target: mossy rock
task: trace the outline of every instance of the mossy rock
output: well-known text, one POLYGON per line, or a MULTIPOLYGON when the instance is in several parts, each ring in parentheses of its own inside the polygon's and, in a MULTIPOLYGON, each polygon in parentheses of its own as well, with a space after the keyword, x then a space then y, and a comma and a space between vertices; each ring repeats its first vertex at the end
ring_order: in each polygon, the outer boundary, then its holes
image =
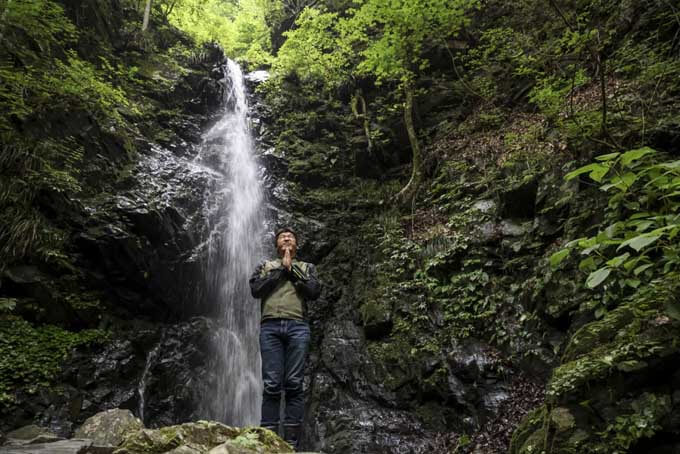
POLYGON ((674 370, 679 352, 680 324, 666 315, 665 307, 676 298, 676 284, 668 279, 654 282, 623 301, 619 307, 610 311, 601 319, 586 324, 572 335, 560 366, 554 370, 547 388, 547 403, 528 415, 512 436, 510 454, 526 454, 540 452, 548 446, 553 454, 600 453, 626 452, 632 446, 661 432, 678 430, 667 424, 672 413, 671 382, 659 376, 659 371, 674 370))
POLYGON ((292 448, 274 433, 264 428, 236 428, 212 421, 199 421, 191 423, 154 429, 143 429, 128 433, 124 441, 114 454, 139 454, 188 453, 194 452, 205 453, 221 445, 225 445, 226 452, 231 454, 242 453, 252 453, 263 454, 293 452, 292 448))

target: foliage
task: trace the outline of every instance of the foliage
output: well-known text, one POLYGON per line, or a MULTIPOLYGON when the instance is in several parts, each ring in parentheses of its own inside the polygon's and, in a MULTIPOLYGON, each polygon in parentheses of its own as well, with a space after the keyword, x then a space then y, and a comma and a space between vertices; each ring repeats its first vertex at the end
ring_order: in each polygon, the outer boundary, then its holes
POLYGON ((279 3, 273 0, 245 0, 231 1, 211 0, 207 1, 199 0, 178 0, 169 17, 170 22, 191 35, 199 43, 212 41, 220 43, 229 57, 245 62, 252 67, 268 65, 272 62, 270 29, 266 22, 266 14, 279 3))
POLYGON ((119 111, 126 108, 128 115, 138 113, 136 106, 130 102, 123 88, 118 85, 122 69, 114 70, 105 58, 99 60, 100 66, 81 58, 73 48, 80 33, 66 16, 62 7, 51 0, 40 0, 35 2, 20 1, 8 2, 3 12, 2 35, 0 50, 0 102, 3 107, 0 117, 0 142, 3 150, 0 159, 0 254, 3 266, 25 257, 64 263, 66 259, 63 250, 64 233, 48 221, 37 205, 38 197, 72 197, 80 191, 79 170, 82 164, 83 148, 74 137, 66 135, 47 136, 39 131, 34 134, 23 132, 23 125, 33 122, 49 124, 56 112, 85 112, 108 128, 125 129, 124 122, 119 111))
POLYGON ((315 78, 323 80, 327 87, 336 88, 349 78, 349 67, 351 50, 343 42, 337 13, 322 12, 317 9, 307 8, 301 13, 296 22, 297 27, 284 33, 286 40, 280 49, 272 69, 277 74, 281 75, 296 74, 305 79, 315 78))
POLYGON ((598 231, 595 235, 574 240, 567 243, 566 248, 552 255, 551 264, 556 267, 576 248, 584 258, 579 261, 579 269, 589 273, 585 283, 588 288, 604 287, 606 292, 604 302, 614 301, 628 289, 635 289, 662 275, 677 271, 680 265, 680 252, 676 238, 680 230, 680 161, 666 161, 663 155, 650 148, 642 148, 621 153, 613 153, 597 157, 597 162, 582 167, 566 175, 567 180, 587 174, 589 178, 600 184, 600 189, 609 195, 608 205, 602 223, 597 227, 598 231))
POLYGON ((470 21, 465 13, 479 4, 474 0, 457 0, 453 1, 439 0, 393 0, 389 2, 374 0, 363 0, 350 22, 353 33, 349 36, 350 42, 364 44, 365 48, 362 52, 363 59, 357 67, 359 73, 375 75, 377 82, 395 80, 407 85, 415 82, 415 75, 426 68, 429 63, 424 54, 435 40, 445 40, 454 35, 470 21), (377 29, 377 35, 372 34, 377 29))
POLYGON ((632 402, 630 406, 632 411, 616 417, 613 423, 609 424, 605 430, 600 433, 603 443, 610 449, 620 450, 625 453, 634 443, 643 438, 650 438, 662 428, 661 422, 671 413, 671 398, 667 395, 657 395, 646 392, 632 402))
POLYGON ((21 391, 31 393, 35 392, 42 387, 49 387, 59 371, 62 363, 71 349, 79 345, 93 343, 100 343, 106 340, 106 334, 100 330, 87 330, 79 332, 71 332, 55 326, 48 325, 36 327, 18 317, 10 316, 4 316, 0 320, 0 405, 5 406, 11 405, 14 399, 14 393, 21 391))
POLYGON ((39 258, 47 262, 62 261, 66 258, 60 250, 65 239, 64 232, 50 224, 36 204, 36 199, 45 192, 65 195, 74 194, 80 190, 80 184, 76 177, 83 150, 69 136, 61 141, 45 139, 36 143, 17 142, 12 145, 4 145, 0 159, 0 175, 5 176, 0 183, 0 206, 2 210, 0 217, 0 256, 4 257, 3 266, 25 257, 39 258))

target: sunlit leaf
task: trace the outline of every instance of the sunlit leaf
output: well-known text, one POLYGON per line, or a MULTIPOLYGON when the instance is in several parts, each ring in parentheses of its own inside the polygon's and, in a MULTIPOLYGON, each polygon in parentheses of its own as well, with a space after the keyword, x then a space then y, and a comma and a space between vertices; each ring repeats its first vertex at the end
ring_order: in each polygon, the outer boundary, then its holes
POLYGON ((627 246, 629 246, 633 249, 639 252, 640 250, 656 241, 661 236, 657 235, 643 234, 630 239, 623 242, 617 249, 617 251, 627 246))
POLYGON ((653 266, 653 264, 646 264, 636 267, 633 271, 634 275, 637 276, 643 272, 647 269, 653 266))
POLYGON ((652 153, 656 153, 656 151, 648 147, 644 147, 639 149, 627 151, 621 157, 621 165, 626 166, 635 161, 647 155, 652 153))
POLYGON ((588 277, 586 281, 586 286, 591 289, 596 287, 599 285, 608 277, 612 270, 608 267, 603 267, 591 273, 588 277))
POLYGON ((626 261, 630 255, 628 252, 611 259, 605 263, 608 265, 615 268, 618 267, 626 261))
POLYGON ((571 251, 570 249, 563 249, 551 255, 550 259, 550 263, 553 268, 557 267, 566 257, 568 257, 571 251))

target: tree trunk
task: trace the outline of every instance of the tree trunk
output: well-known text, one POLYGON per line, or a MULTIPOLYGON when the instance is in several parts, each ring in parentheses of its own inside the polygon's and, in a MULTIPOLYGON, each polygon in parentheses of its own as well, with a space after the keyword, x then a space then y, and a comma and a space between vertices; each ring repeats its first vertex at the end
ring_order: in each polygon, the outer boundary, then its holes
POLYGON ((366 138, 368 151, 371 152, 373 148, 373 145, 370 133, 370 126, 369 119, 366 102, 364 98, 360 89, 357 89, 352 100, 351 105, 353 113, 356 119, 362 122, 362 125, 364 130, 364 134, 366 138), (361 111, 359 110, 359 106, 361 106, 361 111))
POLYGON ((143 20, 142 28, 142 32, 144 32, 148 27, 149 20, 152 0, 147 0, 146 3, 143 20))
POLYGON ((396 196, 397 199, 404 202, 411 201, 415 195, 422 178, 422 156, 414 125, 413 116, 414 88, 409 84, 405 89, 406 100, 404 108, 404 120, 408 135, 412 151, 412 171, 410 180, 407 184, 396 196))

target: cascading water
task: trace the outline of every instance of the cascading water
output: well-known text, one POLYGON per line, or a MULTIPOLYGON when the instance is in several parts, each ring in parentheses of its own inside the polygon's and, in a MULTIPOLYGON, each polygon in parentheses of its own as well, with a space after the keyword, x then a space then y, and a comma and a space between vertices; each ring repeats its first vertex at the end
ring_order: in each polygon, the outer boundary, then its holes
POLYGON ((207 194, 206 215, 210 223, 211 234, 207 243, 208 257, 206 272, 208 283, 208 296, 214 303, 219 327, 212 335, 215 356, 213 365, 216 376, 214 392, 204 396, 201 408, 203 415, 232 425, 243 426, 259 424, 261 400, 260 358, 258 342, 260 307, 250 294, 248 280, 254 268, 262 258, 262 242, 264 231, 263 193, 249 125, 246 88, 241 68, 230 59, 224 69, 226 75, 222 82, 225 88, 224 115, 204 136, 204 143, 197 159, 222 175, 212 194, 207 194))
POLYGON ((156 361, 157 357, 165 336, 165 332, 161 332, 161 336, 158 342, 152 350, 148 353, 144 369, 138 385, 138 389, 137 390, 139 398, 138 407, 138 414, 139 418, 143 423, 145 420, 145 410, 146 388, 149 375, 151 368, 156 361))

